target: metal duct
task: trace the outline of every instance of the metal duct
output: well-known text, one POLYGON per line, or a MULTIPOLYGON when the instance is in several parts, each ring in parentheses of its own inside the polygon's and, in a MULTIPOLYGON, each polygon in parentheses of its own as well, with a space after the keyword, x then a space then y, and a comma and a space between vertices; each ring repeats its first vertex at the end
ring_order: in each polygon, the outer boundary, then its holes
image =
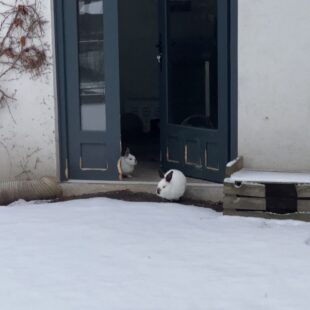
POLYGON ((6 181, 0 182, 0 205, 6 205, 20 199, 23 199, 27 201, 36 200, 50 199, 54 199, 62 195, 62 190, 55 178, 51 177, 43 177, 39 180, 23 181, 6 181))

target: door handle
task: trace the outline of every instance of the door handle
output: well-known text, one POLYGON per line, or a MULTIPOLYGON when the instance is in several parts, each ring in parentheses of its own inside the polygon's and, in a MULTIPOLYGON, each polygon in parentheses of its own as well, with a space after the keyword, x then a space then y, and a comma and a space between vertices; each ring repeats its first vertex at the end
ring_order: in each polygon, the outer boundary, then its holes
POLYGON ((161 64, 162 56, 162 54, 158 54, 156 57, 159 64, 161 64))

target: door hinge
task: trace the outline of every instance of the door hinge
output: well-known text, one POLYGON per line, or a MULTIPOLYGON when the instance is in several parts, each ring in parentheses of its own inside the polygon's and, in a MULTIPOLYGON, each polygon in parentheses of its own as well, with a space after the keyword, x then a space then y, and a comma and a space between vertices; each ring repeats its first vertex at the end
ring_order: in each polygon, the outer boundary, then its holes
POLYGON ((65 162, 65 171, 64 172, 66 180, 67 179, 69 179, 69 171, 68 164, 68 160, 66 157, 65 162))

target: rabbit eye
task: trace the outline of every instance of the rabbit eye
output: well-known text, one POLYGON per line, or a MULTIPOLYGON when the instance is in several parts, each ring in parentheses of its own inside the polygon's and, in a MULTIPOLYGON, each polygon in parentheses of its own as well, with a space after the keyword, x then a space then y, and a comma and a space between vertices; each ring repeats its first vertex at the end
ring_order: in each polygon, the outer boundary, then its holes
POLYGON ((163 186, 163 189, 167 188, 165 187, 167 186, 163 186))

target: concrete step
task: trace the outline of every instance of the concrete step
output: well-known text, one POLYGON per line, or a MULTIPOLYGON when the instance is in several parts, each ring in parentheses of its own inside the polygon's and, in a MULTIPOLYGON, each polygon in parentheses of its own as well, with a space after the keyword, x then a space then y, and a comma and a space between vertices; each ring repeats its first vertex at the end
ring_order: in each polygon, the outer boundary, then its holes
MULTIPOLYGON (((68 197, 102 193, 114 191, 129 190, 133 192, 143 192, 155 194, 157 186, 157 182, 145 182, 123 181, 118 181, 112 182, 104 181, 100 182, 94 181, 93 182, 87 181, 71 181, 60 183, 63 190, 64 197, 68 197)), ((206 201, 215 202, 219 202, 223 201, 223 185, 214 183, 206 182, 194 182, 196 183, 190 182, 187 185, 187 189, 184 196, 189 199, 206 201)))

